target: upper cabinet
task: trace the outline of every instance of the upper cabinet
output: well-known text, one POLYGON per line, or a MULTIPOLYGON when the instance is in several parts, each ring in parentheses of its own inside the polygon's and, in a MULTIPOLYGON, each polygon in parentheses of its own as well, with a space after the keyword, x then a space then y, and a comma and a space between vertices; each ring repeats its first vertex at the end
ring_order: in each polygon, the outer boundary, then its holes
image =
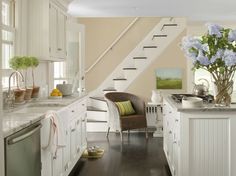
POLYGON ((28 18, 28 54, 37 57, 41 60, 62 61, 66 59, 66 27, 67 13, 66 15, 67 7, 65 4, 61 3, 63 1, 55 0, 29 0, 28 3, 28 18))
POLYGON ((53 58, 58 59, 56 58, 62 59, 66 58, 66 23, 67 17, 65 13, 53 3, 50 3, 49 10, 50 26, 49 24, 50 32, 50 43, 49 41, 50 47, 50 56, 53 58))

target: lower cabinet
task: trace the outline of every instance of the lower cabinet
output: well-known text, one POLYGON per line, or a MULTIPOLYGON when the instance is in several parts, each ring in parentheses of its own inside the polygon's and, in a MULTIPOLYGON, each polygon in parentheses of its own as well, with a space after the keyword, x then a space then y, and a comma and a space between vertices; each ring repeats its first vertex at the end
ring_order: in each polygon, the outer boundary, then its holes
POLYGON ((172 176, 236 176, 236 168, 231 166, 236 162, 236 124, 235 111, 219 109, 215 108, 211 109, 203 108, 205 109, 178 109, 179 104, 176 104, 167 98, 167 100, 164 99, 163 104, 163 122, 164 150, 172 176))
POLYGON ((179 124, 178 126, 179 120, 179 113, 172 109, 168 103, 164 103, 163 106, 163 127, 164 147, 164 151, 166 155, 167 160, 169 165, 170 171, 171 169, 172 176, 176 176, 178 172, 179 162, 178 163, 179 157, 179 124))
POLYGON ((56 156, 53 156, 52 152, 50 151, 50 147, 48 147, 48 143, 50 134, 50 119, 45 119, 41 121, 43 126, 41 132, 41 144, 42 148, 41 151, 42 169, 41 176, 68 176, 71 171, 81 156, 83 152, 87 147, 86 132, 86 98, 83 98, 65 108, 61 109, 58 113, 60 118, 63 118, 64 132, 65 139, 66 145, 63 147, 57 149, 56 156))
POLYGON ((63 174, 63 149, 61 148, 57 150, 57 152, 56 156, 53 156, 52 161, 53 165, 52 163, 53 176, 62 176, 63 174))

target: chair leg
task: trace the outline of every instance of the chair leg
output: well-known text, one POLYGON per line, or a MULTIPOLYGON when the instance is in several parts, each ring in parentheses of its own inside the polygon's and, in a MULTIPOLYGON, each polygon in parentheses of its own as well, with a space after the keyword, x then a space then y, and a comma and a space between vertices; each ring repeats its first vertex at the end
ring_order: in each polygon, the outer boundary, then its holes
POLYGON ((145 131, 146 139, 148 139, 148 128, 145 128, 145 131))
POLYGON ((121 141, 123 141, 123 132, 121 130, 120 133, 121 141))
POLYGON ((106 136, 108 138, 110 130, 110 127, 108 127, 108 130, 106 136))

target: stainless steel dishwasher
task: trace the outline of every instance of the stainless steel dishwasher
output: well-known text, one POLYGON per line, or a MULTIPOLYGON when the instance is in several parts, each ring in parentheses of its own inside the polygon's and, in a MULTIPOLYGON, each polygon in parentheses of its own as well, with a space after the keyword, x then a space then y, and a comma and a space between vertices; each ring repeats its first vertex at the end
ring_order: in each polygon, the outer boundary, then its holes
POLYGON ((6 138, 5 139, 5 175, 8 176, 40 176, 41 174, 41 162, 40 141, 40 131, 41 125, 40 123, 36 123, 6 138))

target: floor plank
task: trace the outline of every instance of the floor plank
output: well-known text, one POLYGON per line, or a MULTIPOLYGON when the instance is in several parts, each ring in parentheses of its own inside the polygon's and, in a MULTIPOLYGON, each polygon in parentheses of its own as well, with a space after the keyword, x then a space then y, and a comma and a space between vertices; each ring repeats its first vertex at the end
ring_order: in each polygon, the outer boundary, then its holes
POLYGON ((126 133, 124 136, 123 144, 120 140, 120 135, 112 132, 109 136, 109 142, 105 136, 105 133, 89 133, 88 136, 88 146, 92 146, 97 145, 106 150, 105 151, 104 156, 100 159, 80 159, 70 176, 169 176, 171 175, 168 167, 166 159, 164 155, 163 149, 163 138, 154 138, 150 136, 148 140, 145 139, 145 133, 131 133, 129 137, 126 133))

